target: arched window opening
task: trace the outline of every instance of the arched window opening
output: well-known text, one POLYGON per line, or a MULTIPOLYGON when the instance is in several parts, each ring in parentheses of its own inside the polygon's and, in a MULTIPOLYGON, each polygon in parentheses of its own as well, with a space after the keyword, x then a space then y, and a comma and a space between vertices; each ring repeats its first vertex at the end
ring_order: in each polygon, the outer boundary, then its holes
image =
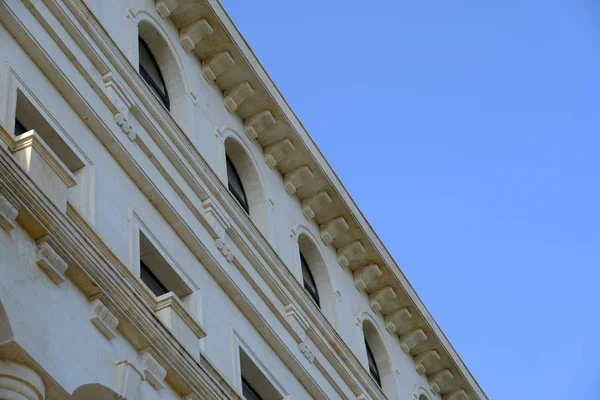
POLYGON ((250 210, 247 198, 242 181, 233 163, 227 154, 226 158, 228 186, 229 190, 233 195, 245 211, 249 214, 250 210))
POLYGON ((366 339, 365 340, 365 345, 368 359, 369 371, 371 375, 376 382, 381 388, 381 379, 378 367, 376 362, 375 357, 366 339))
POLYGON ((304 287, 310 296, 314 301, 319 308, 320 306, 320 300, 317 286, 314 278, 308 263, 301 252, 300 257, 302 268, 303 279, 304 287))
POLYGON ((164 78, 159 67, 155 57, 146 43, 141 37, 138 37, 139 47, 139 72, 143 79, 145 80, 168 110, 170 109, 170 105, 168 93, 164 78))

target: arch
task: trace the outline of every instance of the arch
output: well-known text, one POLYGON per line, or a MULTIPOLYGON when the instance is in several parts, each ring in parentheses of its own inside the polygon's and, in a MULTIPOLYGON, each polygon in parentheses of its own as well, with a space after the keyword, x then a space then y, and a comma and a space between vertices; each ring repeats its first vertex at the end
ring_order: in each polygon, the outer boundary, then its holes
POLYGON ((121 397, 117 395, 117 393, 110 389, 98 383, 90 384, 83 385, 79 387, 73 392, 72 399, 75 400, 114 400, 121 397))
POLYGON ((413 399, 416 400, 430 400, 431 396, 427 389, 423 387, 418 386, 417 385, 413 391, 413 399))
POLYGON ((362 317, 362 328, 365 344, 365 349, 364 356, 365 364, 368 369, 368 363, 367 344, 371 351, 377 367, 380 379, 382 389, 387 396, 391 398, 395 397, 395 379, 389 353, 382 335, 378 328, 376 323, 371 315, 365 312, 362 317))
MULTIPOLYGON (((173 117, 181 126, 185 126, 188 116, 188 103, 190 100, 187 93, 191 93, 189 82, 186 76, 182 61, 176 51, 177 47, 171 42, 168 35, 157 20, 150 14, 146 11, 141 9, 133 9, 131 13, 138 27, 138 36, 145 42, 157 63, 163 78, 168 94, 170 106, 170 112, 173 117)), ((135 49, 134 66, 139 66, 139 45, 136 37, 136 44, 132 47, 135 49)))
POLYGON ((249 150, 235 135, 233 131, 229 130, 224 135, 224 141, 225 155, 232 163, 242 184, 247 203, 248 213, 251 219, 264 236, 267 237, 269 208, 268 199, 265 190, 264 181, 259 171, 260 171, 249 150))
POLYGON ((314 278, 319 296, 320 307, 324 315, 333 326, 337 325, 336 300, 336 296, 330 273, 322 253, 316 243, 318 243, 309 231, 303 227, 296 227, 298 249, 297 256, 297 263, 300 276, 304 278, 302 271, 301 255, 304 258, 314 278))

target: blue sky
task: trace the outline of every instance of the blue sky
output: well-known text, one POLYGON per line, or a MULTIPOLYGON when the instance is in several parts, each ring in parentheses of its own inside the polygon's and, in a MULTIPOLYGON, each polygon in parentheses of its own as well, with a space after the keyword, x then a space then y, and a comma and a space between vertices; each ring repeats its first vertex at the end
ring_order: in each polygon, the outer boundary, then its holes
POLYGON ((600 123, 600 3, 594 0, 440 1, 375 0, 368 2, 341 0, 222 0, 223 4, 273 78, 469 368, 491 399, 600 400, 600 123))

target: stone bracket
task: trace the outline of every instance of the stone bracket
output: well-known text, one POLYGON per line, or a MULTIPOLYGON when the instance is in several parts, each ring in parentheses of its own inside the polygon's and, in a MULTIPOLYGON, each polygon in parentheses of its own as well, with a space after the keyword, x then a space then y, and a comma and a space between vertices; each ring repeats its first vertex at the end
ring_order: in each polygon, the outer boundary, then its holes
POLYGON ((143 350, 141 353, 141 362, 142 372, 145 378, 156 390, 160 390, 164 388, 164 380, 166 376, 166 369, 162 367, 154 357, 148 350, 143 350))
POLYGON ((38 241, 37 248, 37 258, 36 263, 49 277, 55 284, 59 284, 65 281, 65 273, 68 267, 67 263, 63 258, 59 256, 49 243, 43 238, 38 241))
POLYGON ((348 225, 346 221, 343 217, 339 217, 327 222, 320 225, 320 236, 324 243, 328 245, 331 244, 337 235, 342 232, 348 230, 348 225))
POLYGON ((299 167, 292 171, 284 175, 284 186, 289 195, 295 194, 297 190, 304 185, 315 176, 308 166, 304 165, 304 166, 299 167))
POLYGON ((212 231, 211 234, 214 239, 224 239, 226 235, 226 231, 232 226, 229 222, 224 216, 220 209, 216 207, 215 203, 212 199, 207 199, 202 202, 203 209, 205 218, 212 231))
POLYGON ((385 315, 384 319, 386 328, 390 334, 394 334, 398 332, 401 325, 407 322, 413 317, 407 308, 403 308, 386 315, 385 315))
POLYGON ((400 344, 402 349, 406 354, 410 354, 412 349, 420 343, 427 340, 427 336, 422 329, 417 329, 401 336, 401 342, 400 344))
POLYGON ((294 304, 290 303, 285 306, 286 317, 292 328, 298 337, 297 339, 299 343, 306 341, 306 331, 308 328, 308 322, 297 307, 294 304))
POLYGON ((439 353, 435 350, 429 350, 418 354, 415 358, 415 368, 420 375, 425 375, 428 369, 433 365, 437 364, 441 359, 439 353), (426 366, 430 366, 429 368, 426 366))
POLYGON ((387 286, 374 292, 369 295, 370 304, 373 311, 377 313, 381 311, 385 303, 396 298, 396 293, 391 286, 387 286))
POLYGON ((209 59, 202 62, 202 71, 204 76, 207 81, 211 82, 215 80, 221 74, 227 69, 235 64, 235 62, 228 51, 223 51, 218 53, 209 59))
POLYGON ((90 320, 95 327, 109 340, 116 337, 116 328, 119 322, 119 320, 114 315, 99 298, 96 298, 91 301, 89 308, 90 316, 90 320))
POLYGON ((240 105, 249 97, 254 96, 254 91, 248 81, 243 82, 238 84, 230 89, 226 90, 223 94, 224 95, 223 102, 228 111, 232 113, 237 110, 240 105))
POLYGON ((267 146, 264 150, 264 157, 267 164, 272 168, 276 167, 277 163, 283 159, 286 155, 286 154, 295 150, 294 146, 289 139, 286 138, 281 140, 267 146))
POLYGON ((374 279, 382 275, 382 272, 377 264, 371 264, 369 265, 355 270, 353 274, 355 287, 359 290, 365 290, 368 284, 374 279))
POLYGON ((468 400, 468 398, 467 394, 464 389, 460 389, 452 392, 443 396, 442 397, 443 400, 468 400))
POLYGON ((337 258, 339 263, 342 267, 347 268, 353 260, 354 261, 360 259, 365 255, 366 251, 363 246, 361 242, 357 240, 340 249, 338 249, 337 254, 337 258))
POLYGON ((200 42, 204 38, 209 35, 211 35, 214 31, 213 29, 206 19, 200 19, 180 29, 179 34, 179 39, 180 43, 187 51, 191 51, 195 48, 196 44, 200 42))
POLYGON ((251 140, 256 139, 258 135, 275 125, 276 121, 272 114, 270 110, 264 110, 257 113, 245 120, 244 121, 244 129, 246 134, 251 140))
POLYGON ((16 227, 16 219, 18 214, 18 210, 4 197, 0 195, 0 225, 4 230, 8 232, 12 230, 16 227))
POLYGON ((129 400, 130 399, 136 399, 143 377, 142 373, 134 366, 130 359, 125 359, 116 363, 117 375, 117 392, 120 398, 129 400))
POLYGON ((135 104, 133 96, 126 91, 125 87, 111 71, 102 77, 105 87, 105 91, 110 101, 113 105, 115 109, 113 111, 115 121, 124 134, 126 134, 130 140, 134 141, 137 135, 135 131, 132 127, 129 121, 130 108, 135 104))
POLYGON ((430 377, 429 380, 430 388, 435 395, 438 395, 441 391, 443 386, 447 381, 451 380, 455 377, 449 369, 445 369, 430 377))
POLYGON ((155 4, 155 8, 157 12, 161 17, 166 18, 170 16, 180 5, 184 3, 184 0, 157 0, 155 4))
POLYGON ((316 212, 320 209, 332 202, 331 198, 326 191, 320 191, 315 195, 306 199, 302 200, 302 210, 304 215, 307 219, 311 219, 315 217, 316 212))

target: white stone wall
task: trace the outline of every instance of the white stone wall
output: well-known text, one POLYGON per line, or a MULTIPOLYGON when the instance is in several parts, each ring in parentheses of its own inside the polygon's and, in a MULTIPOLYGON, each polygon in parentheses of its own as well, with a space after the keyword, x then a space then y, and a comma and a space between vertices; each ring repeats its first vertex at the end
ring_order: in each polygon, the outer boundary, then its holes
MULTIPOLYGON (((84 196, 70 194, 70 205, 62 210, 64 216, 95 232, 125 283, 123 289, 145 300, 144 287, 134 282, 139 274, 139 230, 153 240, 192 294, 183 299, 184 310, 200 325, 205 335, 199 342, 200 353, 190 356, 209 361, 225 386, 241 394, 239 348, 252 355, 285 399, 384 398, 381 392, 366 389, 352 369, 353 358, 332 363, 337 348, 318 349, 313 338, 326 336, 312 328, 309 338, 287 318, 285 297, 296 288, 273 287, 275 272, 259 268, 268 253, 256 252, 243 235, 237 225, 254 224, 296 280, 299 289, 302 281, 298 237, 310 240, 322 262, 322 273, 328 282, 321 294, 325 317, 360 364, 368 370, 363 338, 363 321, 370 321, 379 336, 386 360, 379 360, 385 396, 392 399, 442 398, 433 394, 427 378, 416 373, 414 358, 404 352, 396 335, 387 332, 382 314, 373 312, 367 293, 356 289, 352 273, 339 265, 335 248, 322 242, 318 225, 304 216, 299 198, 286 192, 281 174, 266 164, 262 146, 246 136, 242 119, 224 107, 220 88, 204 79, 200 61, 179 44, 179 33, 172 21, 158 16, 154 0, 118 1, 86 1, 87 6, 131 64, 137 69, 138 24, 151 24, 165 38, 173 58, 164 68, 173 68, 173 77, 181 73, 181 80, 171 86, 178 94, 172 114, 182 131, 222 183, 226 184, 225 149, 232 139, 246 152, 259 186, 246 188, 257 201, 251 208, 253 223, 227 212, 222 199, 206 196, 214 203, 223 232, 204 220, 206 182, 195 185, 180 171, 191 168, 183 156, 169 153, 158 138, 168 136, 169 126, 133 89, 123 96, 134 105, 125 114, 135 136, 131 141, 114 121, 115 103, 105 99, 104 71, 99 69, 84 41, 93 42, 90 36, 75 37, 56 15, 69 10, 62 1, 26 2, 0 0, 0 62, 2 66, 0 120, 9 134, 13 128, 16 88, 34 94, 54 128, 86 164, 86 176, 76 178, 84 196)), ((127 397, 119 383, 123 373, 117 367, 124 359, 143 375, 143 352, 148 344, 133 339, 136 322, 121 318, 110 339, 90 321, 90 292, 101 292, 82 282, 94 281, 94 275, 79 279, 77 271, 90 271, 70 259, 64 282, 57 285, 36 263, 37 238, 22 216, 31 204, 14 204, 20 214, 11 231, 0 231, 0 298, 10 325, 10 339, 0 345, 0 358, 25 364, 43 378, 47 398, 99 398, 109 390, 127 397)), ((152 377, 145 376, 133 392, 138 399, 194 398, 176 378, 178 368, 161 363, 168 377, 159 379, 165 386, 158 391, 152 377)), ((69 229, 63 224, 42 221, 49 232, 69 229)), ((7 182, 6 189, 13 188, 14 203, 24 202, 25 197, 7 182)), ((2 149, 10 160, 10 139, 4 139, 2 149)), ((38 203, 53 207, 42 195, 38 203)), ((57 250, 69 259, 68 247, 57 250)))

